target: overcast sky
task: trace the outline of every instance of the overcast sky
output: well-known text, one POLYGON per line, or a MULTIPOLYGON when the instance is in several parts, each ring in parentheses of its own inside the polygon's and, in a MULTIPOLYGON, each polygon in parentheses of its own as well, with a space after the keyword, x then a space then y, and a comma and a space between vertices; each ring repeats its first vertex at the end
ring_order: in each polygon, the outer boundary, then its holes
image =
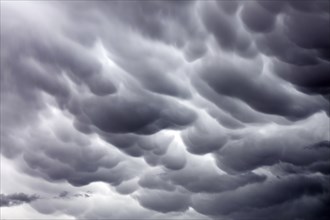
POLYGON ((330 107, 330 46, 329 1, 256 0, 246 1, 186 1, 164 0, 84 1, 1 1, 1 219, 146 219, 295 220, 319 220, 329 218, 330 192, 330 127, 329 123, 330 107))

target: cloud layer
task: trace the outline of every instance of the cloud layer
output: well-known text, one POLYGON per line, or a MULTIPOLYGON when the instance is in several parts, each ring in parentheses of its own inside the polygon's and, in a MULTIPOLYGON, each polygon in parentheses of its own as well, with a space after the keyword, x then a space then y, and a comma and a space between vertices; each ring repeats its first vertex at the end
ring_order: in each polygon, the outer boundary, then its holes
POLYGON ((31 218, 118 219, 123 218, 154 219, 324 219, 328 216, 330 159, 329 116, 330 112, 329 37, 329 2, 320 0, 312 1, 258 1, 25 1, 1 1, 1 203, 4 219, 17 218, 20 213, 31 218))

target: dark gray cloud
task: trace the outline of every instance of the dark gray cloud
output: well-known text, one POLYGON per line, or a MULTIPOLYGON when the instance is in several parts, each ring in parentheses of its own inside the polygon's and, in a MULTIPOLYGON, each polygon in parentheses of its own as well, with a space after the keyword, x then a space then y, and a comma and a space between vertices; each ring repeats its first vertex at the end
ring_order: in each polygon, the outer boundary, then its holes
POLYGON ((248 2, 243 8, 241 14, 241 19, 248 29, 254 32, 267 32, 271 31, 274 27, 276 20, 276 16, 268 11, 256 2, 248 2))
POLYGON ((328 215, 330 158, 329 138, 329 45, 329 2, 320 0, 312 1, 242 1, 134 1, 61 1, 1 2, 1 157, 5 162, 1 171, 2 183, 1 206, 8 207, 1 218, 42 217, 54 218, 99 219, 103 218, 204 219, 212 218, 231 219, 321 219, 328 215), (27 210, 25 206, 17 206, 28 202, 32 208, 27 210), (10 192, 28 192, 32 195, 10 192), (11 181, 8 173, 14 174, 11 181))
POLYGON ((215 59, 213 60, 202 69, 200 74, 202 79, 206 81, 208 85, 218 93, 223 95, 237 98, 242 100, 254 109, 263 113, 280 115, 291 119, 300 118, 304 118, 322 109, 326 111, 329 107, 330 104, 320 98, 317 102, 316 98, 312 99, 307 96, 298 96, 291 93, 286 89, 282 87, 280 83, 274 84, 277 79, 272 76, 267 76, 265 72, 261 72, 263 64, 261 60, 255 63, 259 67, 251 67, 248 63, 246 64, 242 62, 243 68, 239 68, 236 64, 232 64, 228 61, 220 62, 215 59), (235 87, 238 83, 240 87, 235 87))
POLYGON ((197 154, 204 154, 216 151, 226 144, 228 138, 226 134, 225 129, 217 122, 210 118, 200 118, 194 125, 182 132, 182 136, 183 140, 187 147, 188 151, 197 154), (202 133, 205 135, 198 135, 202 133))
POLYGON ((73 194, 67 191, 63 191, 59 193, 58 196, 57 196, 53 198, 65 199, 80 198, 78 197, 88 198, 92 196, 91 192, 75 193, 73 194))
MULTIPOLYGON (((319 196, 322 206, 317 208, 313 207, 314 208, 313 212, 317 211, 318 208, 322 209, 326 206, 326 202, 321 200, 324 190, 328 190, 325 184, 329 180, 318 177, 290 176, 285 178, 269 180, 261 185, 257 184, 241 188, 235 191, 226 192, 209 196, 201 195, 197 195, 193 200, 193 207, 205 214, 216 215, 230 214, 236 212, 237 210, 242 211, 247 213, 251 212, 251 209, 259 209, 261 210, 265 208, 277 206, 284 203, 290 209, 296 209, 295 211, 289 215, 278 215, 286 219, 296 218, 300 216, 300 210, 297 210, 294 204, 290 204, 290 201, 301 200, 303 196, 309 198, 307 197, 319 196)), ((310 218, 307 214, 304 218, 309 219, 314 219, 310 218)), ((257 217, 252 214, 252 218, 257 217)), ((273 218, 279 217, 277 216, 273 218)))
POLYGON ((188 209, 189 208, 190 200, 189 195, 183 194, 185 193, 175 192, 162 191, 152 190, 147 190, 142 192, 142 193, 138 198, 139 201, 142 206, 150 209, 153 210, 165 213, 169 212, 178 211, 184 211, 188 209))
POLYGON ((13 194, 4 195, 6 194, 0 194, 0 202, 1 200, 0 206, 2 207, 6 207, 17 206, 26 203, 30 203, 40 198, 36 195, 29 195, 22 193, 15 193, 13 194))
MULTIPOLYGON (((218 152, 217 161, 219 166, 223 169, 229 172, 242 172, 251 170, 263 166, 276 164, 280 162, 285 162, 300 166, 312 165, 313 163, 322 161, 326 162, 330 155, 330 150, 327 148, 314 148, 310 149, 306 148, 306 144, 315 144, 313 133, 307 129, 299 128, 301 129, 281 127, 280 130, 276 130, 276 134, 269 135, 269 134, 260 134, 249 135, 243 139, 235 140, 228 144, 218 152)), ((318 126, 322 125, 322 121, 318 124, 314 126, 318 126)), ((313 125, 309 125, 312 129, 313 125)))
POLYGON ((162 173, 155 176, 154 177, 149 174, 141 179, 140 185, 153 189, 157 187, 169 191, 173 190, 173 186, 181 186, 187 190, 194 193, 215 193, 232 190, 239 188, 239 187, 254 183, 262 182, 266 179, 266 175, 261 175, 251 172, 247 172, 242 174, 236 175, 230 175, 223 173, 222 174, 218 172, 218 168, 214 166, 210 166, 208 163, 204 162, 189 162, 184 169, 176 171, 169 173, 162 173), (208 165, 208 169, 206 171, 204 167, 208 165), (198 171, 199 175, 195 175, 198 171), (163 182, 161 184, 157 182, 163 182), (156 183, 158 183, 156 187, 155 187, 156 183))

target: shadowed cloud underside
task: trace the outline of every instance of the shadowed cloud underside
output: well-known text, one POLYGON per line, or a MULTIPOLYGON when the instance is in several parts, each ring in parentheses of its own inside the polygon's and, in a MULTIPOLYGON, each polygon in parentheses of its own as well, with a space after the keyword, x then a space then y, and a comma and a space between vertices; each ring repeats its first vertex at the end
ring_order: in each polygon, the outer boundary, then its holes
POLYGON ((254 219, 303 219, 308 220, 325 219, 329 216, 330 130, 329 116, 330 112, 330 23, 329 1, 258 0, 252 1, 188 1, 184 0, 126 1, 1 1, 1 218, 92 219, 216 219, 231 220, 254 219))

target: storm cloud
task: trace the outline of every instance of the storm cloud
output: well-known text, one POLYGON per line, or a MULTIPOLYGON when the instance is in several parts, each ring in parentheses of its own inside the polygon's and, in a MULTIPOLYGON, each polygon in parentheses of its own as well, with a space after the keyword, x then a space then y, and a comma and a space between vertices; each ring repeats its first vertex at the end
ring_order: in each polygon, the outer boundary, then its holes
POLYGON ((330 63, 330 24, 329 1, 320 0, 310 1, 271 0, 195 1, 180 0, 130 1, 1 1, 1 218, 118 219, 222 219, 230 220, 251 219, 325 219, 329 216, 330 132, 330 63))

